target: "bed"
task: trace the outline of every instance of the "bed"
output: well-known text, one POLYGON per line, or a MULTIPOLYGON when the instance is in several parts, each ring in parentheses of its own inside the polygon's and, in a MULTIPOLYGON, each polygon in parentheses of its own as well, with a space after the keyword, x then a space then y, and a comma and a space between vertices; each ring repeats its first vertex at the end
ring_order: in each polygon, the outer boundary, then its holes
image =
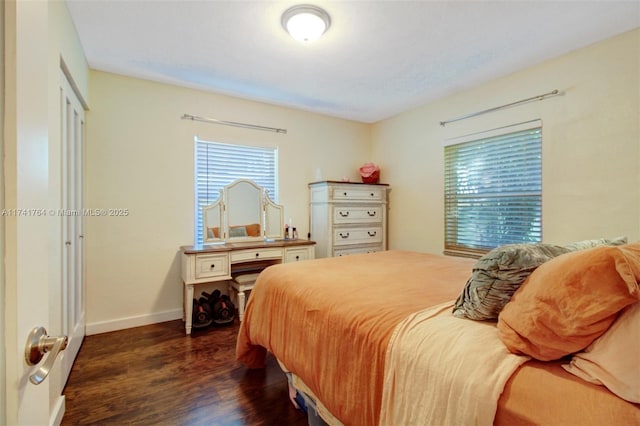
MULTIPOLYGON (((543 424, 617 425, 640 424, 640 405, 618 395, 602 384, 591 383, 571 370, 572 355, 603 338, 622 313, 639 304, 640 244, 563 250, 557 253, 526 253, 527 268, 508 271, 514 257, 504 252, 493 254, 494 270, 482 269, 482 260, 476 260, 404 251, 391 251, 270 266, 262 272, 256 281, 237 340, 236 358, 251 368, 263 368, 268 351, 275 356, 298 390, 313 401, 321 417, 327 424, 362 425, 432 424, 483 424, 510 425, 543 424), (553 339, 547 334, 530 339, 520 335, 531 325, 516 323, 523 316, 510 307, 517 301, 528 309, 546 304, 525 292, 536 273, 546 284, 550 270, 546 266, 561 260, 565 263, 552 266, 566 272, 566 264, 594 264, 594 258, 576 258, 605 250, 619 250, 632 259, 602 261, 610 269, 626 267, 614 297, 606 296, 607 307, 588 314, 591 323, 581 328, 582 337, 576 340, 561 330, 553 339), (474 319, 459 313, 469 308, 470 294, 488 294, 481 285, 472 292, 475 276, 488 272, 498 276, 489 284, 497 288, 505 285, 504 272, 517 276, 507 298, 490 297, 490 303, 501 305, 498 313, 505 318, 474 319), (543 342, 554 341, 550 350, 553 358, 558 350, 555 340, 569 342, 571 352, 550 360, 537 360, 546 357, 517 344, 536 342, 537 338, 543 342)), ((623 349, 639 354, 637 334, 623 349)), ((535 324, 545 323, 533 313, 535 324)), ((573 324, 580 323, 579 319, 571 318, 573 324)))

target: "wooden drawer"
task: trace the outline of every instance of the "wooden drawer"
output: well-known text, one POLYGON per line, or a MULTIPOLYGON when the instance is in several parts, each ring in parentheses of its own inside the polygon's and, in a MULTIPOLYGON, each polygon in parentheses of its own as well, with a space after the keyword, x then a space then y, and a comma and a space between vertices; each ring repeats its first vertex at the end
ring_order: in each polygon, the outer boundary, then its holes
POLYGON ((270 248, 268 249, 252 249, 233 251, 231 253, 231 262, 236 263, 252 261, 268 260, 277 259, 282 259, 283 255, 283 248, 270 248))
POLYGON ((294 262, 311 259, 313 258, 313 251, 312 253, 313 248, 308 248, 287 248, 285 251, 285 263, 294 262))
POLYGON ((383 240, 383 231, 382 227, 368 227, 364 228, 349 228, 333 229, 333 236, 334 246, 357 244, 362 244, 381 243, 383 240))
POLYGON ((353 248, 349 247, 350 248, 337 248, 333 250, 333 256, 343 256, 355 254, 375 253, 376 252, 384 251, 384 249, 380 244, 375 246, 357 247, 353 248))
POLYGON ((361 223, 377 223, 382 221, 382 206, 378 205, 374 206, 356 206, 334 207, 333 210, 333 222, 336 224, 361 223))
POLYGON ((332 192, 332 199, 342 201, 346 200, 357 201, 382 201, 384 198, 384 189, 375 187, 370 188, 350 187, 342 187, 340 188, 334 188, 332 192))
POLYGON ((227 254, 209 254, 205 255, 197 255, 195 261, 195 279, 210 278, 214 277, 227 276, 230 274, 228 258, 227 254))

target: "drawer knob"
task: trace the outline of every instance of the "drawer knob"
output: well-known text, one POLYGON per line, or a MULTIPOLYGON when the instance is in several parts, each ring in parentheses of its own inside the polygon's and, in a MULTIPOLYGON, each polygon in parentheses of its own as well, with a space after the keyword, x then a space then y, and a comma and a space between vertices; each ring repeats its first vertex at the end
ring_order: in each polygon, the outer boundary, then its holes
POLYGON ((259 252, 255 254, 255 257, 258 258, 260 254, 259 252))
POLYGON ((210 269, 214 269, 215 268, 215 264, 211 264, 210 267, 210 269))
POLYGON ((349 238, 349 232, 344 233, 340 232, 339 234, 341 238, 345 239, 349 238))
POLYGON ((371 237, 372 237, 376 236, 377 232, 378 231, 372 231, 374 232, 368 231, 368 235, 371 237))
POLYGON ((376 211, 370 212, 372 211, 367 211, 367 214, 371 217, 375 217, 376 215, 376 211))
POLYGON ((347 192, 344 192, 343 195, 346 196, 347 196, 347 192))
POLYGON ((295 258, 296 260, 297 262, 300 258, 299 254, 298 256, 297 254, 295 258))
POLYGON ((374 193, 370 193, 370 196, 374 197, 374 193))
POLYGON ((343 212, 344 211, 340 211, 339 213, 341 217, 348 217, 349 215, 349 211, 343 212))

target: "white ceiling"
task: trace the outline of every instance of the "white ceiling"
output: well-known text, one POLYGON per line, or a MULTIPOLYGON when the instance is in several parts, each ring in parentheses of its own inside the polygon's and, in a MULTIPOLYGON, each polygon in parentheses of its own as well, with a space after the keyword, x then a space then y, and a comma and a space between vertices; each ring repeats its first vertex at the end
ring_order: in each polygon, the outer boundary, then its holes
POLYGON ((376 122, 409 109, 508 74, 640 26, 640 1, 591 0, 535 1, 439 1, 345 0, 339 1, 307 0, 324 8, 331 16, 332 26, 320 40, 310 45, 302 45, 288 36, 280 24, 281 13, 297 2, 287 1, 152 0, 66 0, 91 68, 125 75, 201 89, 363 122, 376 122))

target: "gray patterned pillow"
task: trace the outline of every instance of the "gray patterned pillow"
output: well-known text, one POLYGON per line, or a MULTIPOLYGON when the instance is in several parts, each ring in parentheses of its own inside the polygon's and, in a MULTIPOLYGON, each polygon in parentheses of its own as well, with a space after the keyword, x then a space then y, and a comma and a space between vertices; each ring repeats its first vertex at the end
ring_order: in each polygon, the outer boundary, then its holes
POLYGON ((533 271, 543 263, 559 255, 572 251, 562 246, 538 243, 540 244, 515 244, 505 245, 494 249, 479 259, 473 267, 472 274, 455 303, 453 310, 453 316, 475 320, 497 320, 499 314, 505 304, 509 302, 513 294, 533 271))

